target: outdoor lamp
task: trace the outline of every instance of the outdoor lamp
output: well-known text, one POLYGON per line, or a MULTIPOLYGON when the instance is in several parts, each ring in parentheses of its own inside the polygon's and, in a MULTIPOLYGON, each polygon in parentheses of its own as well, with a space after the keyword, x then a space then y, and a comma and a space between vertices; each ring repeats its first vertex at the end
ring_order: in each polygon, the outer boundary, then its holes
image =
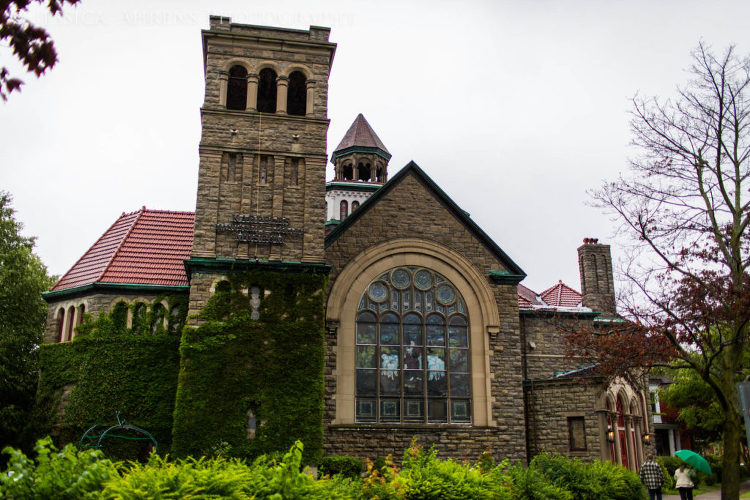
POLYGON ((646 433, 645 432, 642 436, 643 442, 645 445, 649 445, 650 443, 650 434, 646 433))
POLYGON ((610 426, 608 426, 607 431, 607 438, 608 442, 613 443, 614 443, 615 439, 614 435, 614 431, 612 427, 610 426))

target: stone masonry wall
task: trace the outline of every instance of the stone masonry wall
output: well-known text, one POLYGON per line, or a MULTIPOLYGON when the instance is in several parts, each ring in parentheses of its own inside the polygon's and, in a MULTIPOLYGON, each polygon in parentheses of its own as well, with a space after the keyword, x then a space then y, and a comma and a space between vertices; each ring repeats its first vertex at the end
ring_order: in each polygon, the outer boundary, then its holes
MULTIPOLYGON (((525 460, 526 454, 521 353, 516 285, 496 285, 491 283, 500 316, 500 333, 489 337, 489 349, 491 388, 491 419, 497 427, 484 428, 426 425, 419 426, 331 425, 335 415, 335 325, 329 325, 327 336, 325 423, 325 453, 357 455, 389 454, 400 455, 413 436, 418 436, 423 443, 436 443, 441 455, 457 458, 475 457, 487 448, 497 457, 525 460)), ((326 262, 332 266, 331 285, 346 265, 365 249, 395 238, 420 238, 443 245, 465 256, 476 268, 479 274, 486 277, 490 269, 505 269, 486 246, 480 241, 447 209, 415 175, 407 175, 326 249, 326 262)))
POLYGON ((195 227, 192 257, 252 259, 305 262, 322 262, 325 218, 325 182, 327 119, 327 85, 334 45, 327 41, 328 29, 289 30, 232 24, 228 18, 211 17, 211 31, 204 31, 206 82, 205 100, 202 110, 202 131, 195 227), (244 64, 252 80, 263 67, 272 66, 283 80, 294 70, 302 69, 308 76, 308 99, 312 99, 312 111, 305 116, 289 116, 280 109, 275 113, 261 113, 251 110, 228 110, 222 103, 227 71, 232 64, 244 64), (302 230, 302 234, 286 234, 283 244, 238 242, 234 232, 217 233, 215 224, 232 223, 232 215, 243 215, 286 218, 290 228, 302 230), (292 160, 299 161, 298 175, 293 177, 292 160), (234 159, 231 169, 226 163, 229 156, 234 159))
POLYGON ((530 458, 542 452, 550 452, 590 460, 601 459, 601 440, 598 415, 595 411, 596 398, 603 390, 600 384, 591 379, 563 379, 551 381, 531 381, 526 385, 527 401, 529 452, 530 458), (586 451, 571 451, 568 424, 568 417, 584 417, 586 451))
POLYGON ((522 337, 525 341, 524 347, 526 355, 525 379, 544 379, 552 377, 558 372, 565 372, 577 369, 588 365, 586 357, 570 356, 564 338, 567 333, 584 328, 592 329, 593 325, 592 319, 579 319, 570 315, 555 315, 541 313, 521 315, 521 325, 522 337))
POLYGON ((509 456, 502 445, 503 441, 503 433, 498 427, 490 427, 426 426, 403 425, 399 426, 370 426, 360 424, 356 425, 328 426, 325 431, 324 451, 325 455, 341 455, 354 456, 361 459, 385 457, 391 453, 395 461, 400 462, 404 451, 415 437, 427 450, 434 444, 441 458, 467 459, 475 462, 485 450, 489 451, 495 460, 499 461, 509 456))

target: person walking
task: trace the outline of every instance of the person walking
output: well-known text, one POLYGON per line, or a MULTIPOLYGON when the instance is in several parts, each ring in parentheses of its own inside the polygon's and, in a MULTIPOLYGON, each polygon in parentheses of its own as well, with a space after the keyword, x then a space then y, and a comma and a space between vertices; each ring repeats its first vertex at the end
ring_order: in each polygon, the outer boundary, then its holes
POLYGON ((653 454, 649 453, 647 456, 647 460, 642 464, 640 471, 640 480, 646 487, 648 489, 650 500, 662 500, 662 493, 661 489, 664 483, 664 475, 661 466, 656 462, 654 460, 653 454))
POLYGON ((681 500, 693 500, 693 494, 692 492, 694 485, 689 473, 689 470, 686 469, 685 464, 681 464, 679 468, 675 472, 674 476, 676 488, 679 492, 681 500))

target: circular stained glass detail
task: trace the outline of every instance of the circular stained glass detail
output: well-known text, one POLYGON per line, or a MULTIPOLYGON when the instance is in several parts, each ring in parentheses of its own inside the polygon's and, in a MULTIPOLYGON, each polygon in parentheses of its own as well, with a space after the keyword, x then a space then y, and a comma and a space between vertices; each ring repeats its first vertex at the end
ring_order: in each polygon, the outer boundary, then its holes
POLYGON ((391 282, 393 286, 399 289, 404 289, 410 286, 411 279, 409 271, 403 268, 399 268, 394 270, 391 274, 391 282))
POLYGON ((416 287, 421 290, 426 290, 432 287, 433 278, 432 277, 432 273, 424 269, 420 269, 415 273, 414 278, 414 282, 416 287))
POLYGON ((451 285, 443 284, 437 287, 436 294, 436 298, 438 302, 445 305, 450 304, 454 302, 456 298, 456 291, 451 285))
POLYGON ((387 286, 382 282, 374 282, 369 286, 368 291, 368 295, 372 301, 380 303, 387 299, 387 286))

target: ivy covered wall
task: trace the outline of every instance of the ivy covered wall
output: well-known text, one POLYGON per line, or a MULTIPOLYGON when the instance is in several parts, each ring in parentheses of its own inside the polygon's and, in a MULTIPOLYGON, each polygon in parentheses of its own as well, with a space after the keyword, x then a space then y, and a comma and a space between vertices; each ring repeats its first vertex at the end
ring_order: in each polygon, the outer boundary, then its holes
POLYGON ((162 450, 169 450, 179 363, 179 334, 187 313, 187 295, 157 297, 152 303, 116 304, 109 314, 102 314, 95 320, 89 318, 78 328, 74 341, 41 345, 40 357, 41 374, 35 416, 31 425, 31 432, 37 435, 54 434, 60 443, 77 442, 85 430, 95 424, 114 424, 117 411, 130 423, 146 429, 155 436, 162 450), (128 311, 135 314, 132 328, 126 328, 128 311), (165 320, 164 310, 177 312, 165 320), (168 302, 168 308, 163 308, 162 301, 168 302))
POLYGON ((172 453, 177 456, 200 456, 222 448, 234 456, 250 456, 286 450, 298 439, 304 442, 306 460, 316 460, 321 456, 323 440, 324 292, 328 274, 309 271, 287 272, 256 269, 231 273, 227 281, 219 283, 200 315, 201 326, 184 329, 180 348, 181 360, 174 419, 172 453))

